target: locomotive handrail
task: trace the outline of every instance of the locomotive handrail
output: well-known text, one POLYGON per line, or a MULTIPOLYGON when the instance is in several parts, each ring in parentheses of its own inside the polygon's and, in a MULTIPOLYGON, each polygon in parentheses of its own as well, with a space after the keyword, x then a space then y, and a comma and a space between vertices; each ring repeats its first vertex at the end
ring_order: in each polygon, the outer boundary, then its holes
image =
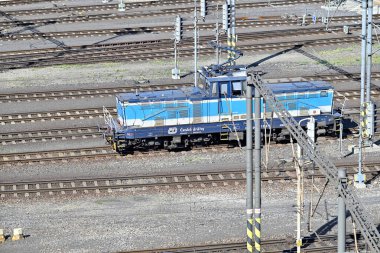
POLYGON ((104 106, 103 107, 103 112, 104 120, 106 124, 110 129, 111 130, 116 130, 118 129, 117 125, 114 120, 111 114, 108 109, 104 106))

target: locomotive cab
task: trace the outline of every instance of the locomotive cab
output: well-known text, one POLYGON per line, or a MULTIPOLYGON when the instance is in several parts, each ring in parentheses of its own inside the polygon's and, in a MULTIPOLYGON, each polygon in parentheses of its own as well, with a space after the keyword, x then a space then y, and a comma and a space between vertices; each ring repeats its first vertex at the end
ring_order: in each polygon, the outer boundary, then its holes
POLYGON ((229 66, 224 68, 217 71, 213 69, 213 64, 209 67, 203 67, 199 72, 199 83, 198 87, 204 90, 210 97, 224 99, 222 98, 245 97, 247 74, 245 66, 229 66))

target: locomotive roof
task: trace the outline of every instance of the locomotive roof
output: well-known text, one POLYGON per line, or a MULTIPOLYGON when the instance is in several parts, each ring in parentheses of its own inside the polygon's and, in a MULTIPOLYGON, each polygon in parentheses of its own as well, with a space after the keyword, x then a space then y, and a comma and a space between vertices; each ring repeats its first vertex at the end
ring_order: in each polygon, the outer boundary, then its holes
POLYGON ((193 98, 197 98, 201 99, 207 96, 203 90, 196 87, 184 87, 180 89, 167 90, 153 91, 134 93, 120 93, 115 96, 121 101, 124 102, 128 101, 129 102, 147 102, 160 100, 164 101, 168 101, 180 99, 185 99, 190 97, 193 98))
POLYGON ((332 87, 329 83, 322 81, 311 81, 309 82, 293 82, 285 83, 267 84, 270 89, 271 89, 273 93, 288 93, 297 92, 316 91, 333 89, 333 85, 332 87))
MULTIPOLYGON (((208 94, 204 90, 197 87, 182 87, 184 88, 169 90, 153 91, 134 93, 120 93, 116 95, 119 101, 124 102, 130 102, 134 103, 138 102, 165 101, 177 100, 186 99, 190 97, 193 100, 208 98, 208 94)), ((326 82, 322 81, 312 81, 310 82, 295 82, 283 83, 267 84, 270 89, 275 93, 289 93, 296 92, 317 91, 333 89, 333 86, 326 82)))

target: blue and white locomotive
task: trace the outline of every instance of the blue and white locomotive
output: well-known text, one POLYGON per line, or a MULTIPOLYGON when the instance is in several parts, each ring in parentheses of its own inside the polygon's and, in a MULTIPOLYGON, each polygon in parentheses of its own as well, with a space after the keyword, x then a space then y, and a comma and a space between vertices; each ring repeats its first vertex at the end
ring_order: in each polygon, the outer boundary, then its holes
MULTIPOLYGON (((123 93, 116 95, 117 119, 115 120, 106 112, 105 117, 108 128, 105 137, 119 153, 123 153, 138 149, 162 148, 167 149, 189 148, 195 145, 207 145, 221 143, 244 142, 246 135, 246 100, 245 95, 247 75, 245 67, 239 66, 230 66, 221 71, 214 71, 211 66, 202 68, 199 72, 199 87, 184 87, 180 89, 134 93, 123 93)), ((333 113, 333 100, 334 90, 332 86, 325 82, 313 81, 311 82, 300 82, 268 84, 268 86, 295 119, 305 126, 307 121, 300 121, 313 115, 316 123, 316 135, 332 133, 335 127, 335 117, 333 113)), ((262 99, 261 103, 262 119, 262 124, 268 126, 267 130, 275 141, 281 141, 289 139, 289 134, 269 105, 262 99)))

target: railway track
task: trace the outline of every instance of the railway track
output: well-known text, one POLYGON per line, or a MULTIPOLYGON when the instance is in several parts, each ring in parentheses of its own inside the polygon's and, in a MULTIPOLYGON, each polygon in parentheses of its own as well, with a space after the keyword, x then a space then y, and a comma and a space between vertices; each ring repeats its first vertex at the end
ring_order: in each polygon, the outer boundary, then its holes
MULTIPOLYGON (((0 22, 0 27, 7 28, 7 27, 36 25, 79 22, 88 21, 98 21, 107 20, 140 18, 167 15, 173 15, 191 13, 194 11, 193 3, 187 7, 165 8, 165 5, 157 5, 162 8, 154 8, 154 10, 146 10, 146 7, 153 7, 151 6, 138 6, 135 4, 131 3, 131 6, 127 5, 127 11, 121 14, 117 13, 117 9, 115 5, 102 5, 78 6, 55 8, 33 9, 28 10, 6 11, 2 14, 7 18, 7 17, 11 20, 0 22), (53 13, 56 14, 67 14, 67 16, 33 19, 25 20, 27 19, 18 20, 14 17, 37 15, 48 15, 53 13), (137 8, 141 8, 143 10, 137 10, 131 13, 130 9, 137 8), (87 14, 96 12, 101 10, 102 14, 87 14), (103 13, 105 12, 111 12, 109 13, 103 13)), ((248 8, 268 7, 260 3, 237 3, 235 7, 239 9, 248 8)), ((278 1, 277 6, 287 6, 296 4, 291 1, 287 4, 285 3, 289 1, 278 1)), ((208 5, 208 12, 216 10, 216 5, 208 5)))
MULTIPOLYGON (((2 198, 7 197, 29 196, 34 195, 39 196, 45 193, 49 195, 60 194, 70 194, 95 192, 97 193, 123 189, 143 189, 164 187, 185 188, 200 188, 244 184, 246 179, 245 170, 233 170, 229 171, 218 171, 172 174, 123 176, 122 177, 83 178, 33 181, 0 182, 0 195, 2 198)), ((271 183, 275 181, 294 181, 297 179, 294 167, 288 167, 284 168, 275 168, 262 171, 262 180, 271 183)), ((380 162, 367 163, 364 170, 369 180, 378 176, 380 172, 380 162)), ((357 172, 357 164, 336 163, 338 167, 344 167, 348 169, 347 174, 351 181, 357 172)), ((320 173, 318 169, 314 171, 305 169, 305 178, 309 179, 313 176, 316 178, 324 178, 324 175, 320 173)), ((103 148, 99 147, 99 149, 86 155, 86 157, 92 157, 98 155, 105 157, 114 154, 99 152, 103 148)), ((50 157, 43 157, 43 152, 39 152, 41 161, 50 160, 64 160, 69 159, 62 156, 50 157)), ((73 152, 70 159, 78 158, 73 152)), ((36 156, 36 153, 29 153, 30 156, 36 156)), ((33 158, 28 159, 30 162, 33 158)), ((0 164, 4 161, 4 157, 0 164)), ((214 152, 218 150, 214 149, 214 152)))
MULTIPOLYGON (((59 39, 73 37, 115 35, 125 35, 141 33, 152 33, 167 32, 174 33, 174 26, 171 25, 167 26, 162 26, 140 27, 131 27, 107 29, 62 31, 63 32, 40 32, 37 30, 30 29, 31 33, 11 32, 3 32, 0 37, 0 40, 7 41, 12 40, 43 39, 59 39)), ((249 28, 268 27, 290 25, 296 25, 300 22, 296 19, 292 19, 280 18, 249 20, 237 20, 236 24, 237 28, 249 28)), ((360 28, 360 16, 343 16, 335 18, 334 22, 349 24, 351 24, 351 29, 360 28)), ((199 29, 202 30, 214 31, 215 27, 215 23, 199 23, 199 29)), ((295 30, 302 34, 302 30, 320 30, 326 32, 322 26, 316 25, 317 26, 299 28, 295 30)), ((189 24, 183 24, 183 32, 193 32, 193 25, 189 24)), ((342 24, 338 25, 332 25, 330 29, 338 28, 342 31, 342 24)), ((49 21, 43 21, 44 25, 55 22, 51 20, 49 21)), ((23 21, 30 24, 37 21, 23 21)), ((375 15, 374 19, 380 17, 380 15, 375 15)), ((0 22, 0 27, 5 25, 0 22)), ((187 40, 191 40, 190 36, 187 40)), ((85 20, 81 19, 82 23, 85 20)), ((4 29, 7 27, 1 27, 4 29)), ((270 33, 269 31, 264 33, 270 33)), ((162 44, 164 41, 160 41, 162 44)), ((240 36, 244 34, 239 34, 240 36)))
MULTIPOLYGON (((235 243, 225 243, 202 245, 187 247, 166 248, 146 250, 126 251, 121 251, 118 253, 162 253, 171 252, 176 253, 195 252, 200 252, 204 253, 209 252, 245 252, 247 246, 246 242, 237 242, 235 243)), ((336 252, 337 248, 337 235, 321 235, 315 236, 307 236, 302 238, 303 245, 301 248, 303 252, 336 252)), ((265 239, 261 241, 262 252, 267 253, 272 253, 297 252, 295 244, 295 239, 291 238, 284 238, 280 239, 265 239)), ((354 234, 350 234, 346 236, 347 250, 353 250, 355 245, 354 238, 354 234)), ((360 234, 356 235, 358 242, 358 247, 361 251, 365 249, 365 245, 360 234)))
MULTIPOLYGON (((65 5, 60 5, 60 0, 53 2, 58 6, 55 8, 50 8, 38 9, 34 8, 31 10, 23 10, 26 12, 18 15, 31 15, 40 14, 57 13, 75 11, 85 11, 87 7, 92 11, 108 9, 109 8, 115 9, 116 4, 112 3, 108 4, 101 4, 93 6, 74 6, 70 7, 65 5)), ((168 5, 175 5, 192 4, 194 0, 152 0, 150 1, 143 1, 129 2, 126 7, 128 11, 128 9, 143 7, 160 7, 168 5)), ((312 3, 323 3, 323 0, 279 0, 275 1, 271 1, 271 6, 284 6, 297 4, 312 3)), ((0 6, 25 5, 35 3, 50 2, 46 0, 9 0, 7 1, 0 1, 0 6)), ((263 1, 261 2, 256 2, 254 7, 264 7, 268 6, 268 1, 263 1)), ((208 5, 216 4, 220 4, 224 2, 221 0, 208 0, 208 5)))
MULTIPOLYGON (((0 21, 0 29, 8 29, 14 27, 37 26, 62 23, 89 22, 124 19, 131 19, 169 15, 189 14, 193 13, 194 9, 193 5, 186 7, 180 7, 159 9, 157 6, 154 10, 146 10, 146 7, 153 7, 146 4, 140 7, 133 3, 127 5, 129 9, 132 9, 141 7, 142 10, 133 12, 129 10, 123 14, 117 13, 117 9, 115 5, 108 5, 74 6, 70 7, 35 9, 28 10, 6 11, 2 15, 10 21, 0 21), (28 15, 39 15, 37 16, 53 14, 51 13, 59 14, 61 15, 67 12, 67 16, 32 19, 17 19, 16 17, 28 15), (101 11, 101 14, 95 14, 96 11, 101 11), (110 13, 103 13, 105 12, 112 12, 110 13)), ((236 3, 236 9, 248 9, 253 8, 268 7, 268 3, 236 3)), ((303 2, 287 1, 276 1, 272 6, 290 6, 301 3, 303 2)), ((348 17, 344 18, 339 16, 334 18, 334 22, 339 22, 343 20, 358 20, 359 17, 352 18, 348 17)), ((300 22, 300 18, 293 18, 295 19, 282 20, 282 23, 294 24, 300 22)), ((216 5, 211 5, 210 2, 207 9, 210 14, 217 9, 216 5)), ((255 19, 259 22, 266 19, 265 16, 255 19)), ((164 3, 158 7, 167 7, 164 3)), ((311 24, 311 19, 308 18, 307 22, 311 24)), ((321 1, 313 1, 316 2, 323 2, 321 1)))
POLYGON ((110 157, 119 155, 111 149, 110 149, 108 145, 95 147, 85 148, 79 148, 65 149, 44 151, 16 153, 9 153, 0 155, 0 165, 8 165, 20 163, 20 164, 31 163, 41 163, 50 161, 54 162, 61 161, 65 161, 75 159, 98 158, 106 157, 110 157))
MULTIPOLYGON (((25 52, 12 53, 12 52, 4 54, 0 63, 1 69, 15 69, 19 68, 48 66, 66 64, 85 64, 103 62, 128 61, 129 62, 155 60, 173 59, 173 54, 172 45, 167 44, 165 48, 165 43, 161 44, 154 43, 146 43, 133 46, 126 46, 125 43, 117 44, 100 45, 92 48, 70 49, 47 50, 43 49, 24 54, 25 52), (138 50, 139 54, 135 53, 138 50)), ((244 52, 252 52, 282 50, 289 50, 296 49, 300 47, 314 47, 330 45, 356 43, 359 41, 359 37, 343 36, 335 35, 335 37, 323 38, 320 37, 311 39, 300 39, 295 36, 296 40, 278 41, 273 43, 254 41, 255 36, 251 34, 246 36, 240 36, 242 44, 239 45, 239 49, 244 52)), ((183 43, 179 49, 181 58, 193 57, 193 46, 189 43, 183 43)), ((215 54, 215 50, 203 44, 200 49, 200 54, 204 56, 215 54)))
POLYGON ((86 127, 82 128, 71 128, 53 129, 45 130, 16 132, 0 133, 0 142, 2 145, 39 142, 53 141, 64 140, 83 139, 94 138, 100 138, 101 134, 98 127, 86 127))
MULTIPOLYGON (((37 112, 23 113, 11 114, 5 115, 7 114, 0 115, 0 125, 12 124, 21 123, 21 124, 39 122, 49 121, 66 120, 82 119, 86 118, 90 119, 97 118, 103 118, 103 108, 86 108, 84 109, 77 109, 65 110, 53 111, 37 112)), ((116 108, 110 111, 116 114, 116 108)))
MULTIPOLYGON (((0 103, 6 103, 28 101, 43 101, 47 100, 68 99, 73 99, 85 97, 92 97, 97 96, 101 97, 108 96, 113 96, 118 93, 141 91, 151 91, 160 90, 177 89, 181 86, 187 86, 194 85, 191 83, 183 83, 181 84, 165 84, 159 85, 149 84, 145 85, 141 84, 127 85, 115 87, 86 88, 82 89, 68 90, 60 90, 46 91, 36 92, 14 93, 4 93, 0 94, 0 103)), ((380 72, 378 74, 374 74, 380 79, 380 72)))
MULTIPOLYGON (((130 251, 122 251, 118 253, 156 253, 171 252, 175 253, 194 252, 246 252, 246 242, 242 242, 240 243, 227 243, 203 245, 188 247, 183 247, 160 249, 130 251)), ((336 252, 337 246, 337 235, 320 235, 318 236, 307 236, 303 238, 303 243, 302 252, 336 252)), ((284 238, 282 239, 270 239, 262 240, 261 244, 263 252, 270 253, 296 252, 295 243, 295 239, 284 238)), ((347 246, 347 250, 353 249, 354 245, 354 234, 350 234, 346 236, 347 246)), ((364 250, 364 246, 363 238, 357 233, 357 237, 359 241, 359 248, 364 250)))
MULTIPOLYGON (((106 44, 86 45, 66 47, 39 49, 15 51, 6 51, 0 52, 0 54, 2 61, 9 60, 22 56, 28 56, 32 57, 42 56, 46 54, 59 53, 66 53, 75 52, 79 50, 82 52, 86 50, 104 50, 108 49, 119 50, 134 50, 155 47, 155 48, 166 47, 172 47, 172 40, 168 39, 163 39, 161 40, 150 40, 133 42, 129 42, 106 44)), ((316 27, 283 29, 279 30, 250 32, 248 33, 239 33, 239 41, 244 41, 284 37, 296 37, 302 35, 317 35, 332 34, 326 31, 324 27, 316 27)), ((110 30, 113 32, 121 35, 131 33, 150 31, 145 28, 130 28, 124 29, 110 30)), ((204 36, 206 35, 200 37, 200 42, 205 44, 215 38, 212 36, 204 36)), ((184 38, 180 45, 183 47, 191 46, 192 42, 190 38, 184 38)), ((331 32, 338 33, 342 32, 341 26, 330 26, 331 32)), ((249 21, 241 24, 243 27, 249 27, 256 22, 249 21)), ((206 26, 206 28, 215 29, 214 25, 212 24, 206 26)), ((227 39, 225 35, 221 35, 220 38, 222 41, 227 39)), ((359 25, 353 25, 351 29, 359 29, 359 25)), ((34 36, 32 33, 27 36, 34 36)), ((105 29, 101 32, 107 32, 105 29)))

